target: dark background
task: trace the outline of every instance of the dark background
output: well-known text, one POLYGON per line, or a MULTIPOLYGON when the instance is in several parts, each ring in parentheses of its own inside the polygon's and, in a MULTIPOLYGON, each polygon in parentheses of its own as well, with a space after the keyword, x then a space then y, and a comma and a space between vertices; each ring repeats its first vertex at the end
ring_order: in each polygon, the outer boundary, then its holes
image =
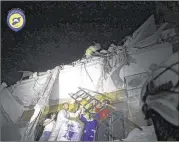
POLYGON ((14 83, 20 79, 20 74, 16 71, 22 70, 26 70, 34 72, 43 72, 53 68, 63 63, 67 64, 73 61, 77 60, 83 56, 85 49, 89 47, 94 41, 101 43, 103 48, 106 48, 110 45, 111 41, 120 42, 122 38, 131 34, 153 13, 155 12, 155 2, 121 2, 123 1, 115 2, 100 1, 96 2, 89 2, 85 1, 81 2, 46 2, 18 2, 16 1, 12 2, 1 2, 1 10, 2 52, 1 68, 2 70, 2 80, 8 83, 9 85, 14 83), (7 13, 13 8, 20 8, 25 12, 26 20, 26 25, 21 31, 17 32, 12 31, 7 25, 6 21, 7 13))

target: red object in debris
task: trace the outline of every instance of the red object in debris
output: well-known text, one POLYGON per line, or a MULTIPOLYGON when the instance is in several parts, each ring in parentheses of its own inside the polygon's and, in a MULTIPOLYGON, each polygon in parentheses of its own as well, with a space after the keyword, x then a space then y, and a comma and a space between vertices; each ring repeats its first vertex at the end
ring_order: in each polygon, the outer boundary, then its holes
POLYGON ((96 113, 99 113, 100 116, 100 121, 102 119, 102 120, 108 117, 110 115, 111 111, 106 107, 104 109, 101 110, 101 108, 98 108, 96 107, 95 111, 96 111, 96 113), (101 110, 101 111, 100 111, 101 110))

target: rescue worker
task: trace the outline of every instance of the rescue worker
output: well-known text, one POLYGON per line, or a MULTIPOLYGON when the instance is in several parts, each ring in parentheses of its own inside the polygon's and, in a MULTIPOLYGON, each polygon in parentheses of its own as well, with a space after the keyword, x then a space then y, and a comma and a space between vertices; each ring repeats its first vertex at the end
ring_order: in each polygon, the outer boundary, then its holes
POLYGON ((113 110, 117 109, 115 107, 111 105, 109 100, 105 99, 105 101, 104 99, 101 105, 96 107, 95 110, 96 114, 96 118, 99 122, 99 123, 108 117, 112 112, 112 110, 113 110))
POLYGON ((56 116, 56 114, 54 113, 50 114, 48 114, 47 117, 44 122, 43 125, 45 127, 43 131, 41 138, 40 136, 40 141, 48 141, 48 140, 50 136, 54 126, 55 126, 56 116))
POLYGON ((68 126, 71 125, 72 125, 73 121, 69 120, 70 116, 71 117, 75 118, 79 116, 81 112, 81 109, 80 109, 74 113, 69 112, 69 105, 68 103, 64 103, 63 105, 63 109, 59 111, 58 116, 57 114, 57 119, 55 128, 53 130, 51 135, 49 139, 49 141, 55 141, 55 140, 59 141, 63 140, 64 141, 68 141, 65 137, 66 133, 67 135, 68 130, 68 126))
POLYGON ((81 138, 81 141, 95 141, 95 137, 98 124, 98 121, 97 120, 93 118, 93 113, 89 113, 88 111, 85 115, 84 112, 85 112, 83 108, 82 114, 81 112, 80 117, 80 119, 84 124, 83 134, 81 138))
POLYGON ((158 67, 159 68, 154 70, 145 83, 142 89, 141 94, 141 100, 142 110, 145 115, 145 119, 150 120, 152 120, 157 138, 158 141, 168 141, 170 140, 175 141, 179 141, 179 52, 176 53, 164 63, 162 64, 158 67))
POLYGON ((90 46, 89 49, 88 47, 85 54, 87 59, 88 58, 94 56, 99 56, 97 57, 105 56, 105 53, 100 53, 100 52, 102 49, 100 43, 96 43, 94 42, 95 45, 94 46, 90 46))

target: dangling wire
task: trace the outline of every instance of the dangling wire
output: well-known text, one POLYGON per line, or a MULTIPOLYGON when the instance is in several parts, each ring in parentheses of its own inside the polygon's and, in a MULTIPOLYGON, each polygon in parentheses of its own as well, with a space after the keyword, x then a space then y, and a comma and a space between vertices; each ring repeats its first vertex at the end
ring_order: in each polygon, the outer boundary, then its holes
POLYGON ((86 65, 84 63, 84 67, 86 72, 92 83, 94 88, 95 88, 94 82, 93 81, 86 68, 86 65))
POLYGON ((93 81, 88 72, 86 68, 86 65, 84 63, 84 67, 87 74, 91 81, 92 83, 93 81))

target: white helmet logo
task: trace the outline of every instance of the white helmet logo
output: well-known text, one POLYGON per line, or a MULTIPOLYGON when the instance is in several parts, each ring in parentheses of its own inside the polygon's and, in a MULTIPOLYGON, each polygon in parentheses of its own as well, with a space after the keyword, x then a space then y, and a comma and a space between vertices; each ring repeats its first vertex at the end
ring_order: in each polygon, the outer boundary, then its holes
POLYGON ((14 18, 13 21, 12 25, 15 25, 20 22, 20 18, 22 17, 17 17, 19 18, 14 18))

